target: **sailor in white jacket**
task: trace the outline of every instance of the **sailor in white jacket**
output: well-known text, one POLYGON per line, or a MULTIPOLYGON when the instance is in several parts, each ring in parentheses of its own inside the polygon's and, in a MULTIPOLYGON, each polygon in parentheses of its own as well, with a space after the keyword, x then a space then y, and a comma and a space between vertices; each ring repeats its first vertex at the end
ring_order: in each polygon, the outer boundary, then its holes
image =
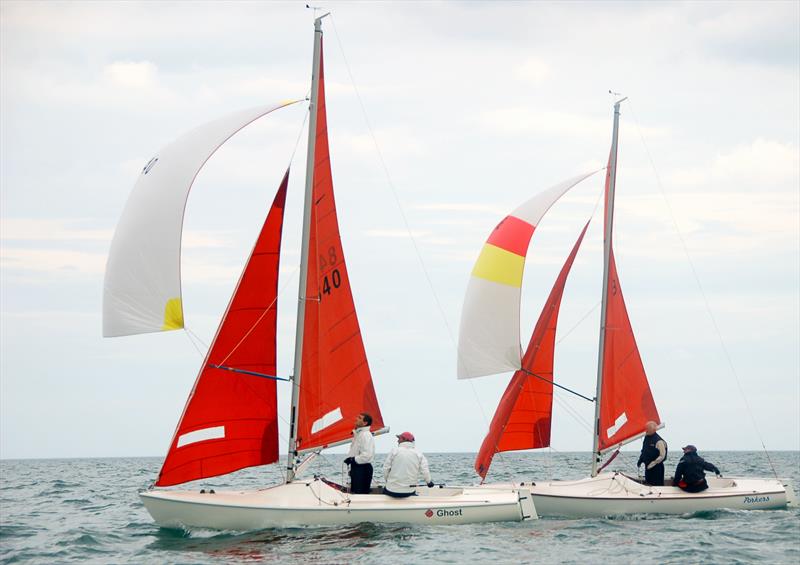
POLYGON ((433 486, 427 460, 424 455, 416 449, 414 444, 415 438, 409 431, 397 435, 398 445, 387 456, 384 466, 384 475, 386 482, 384 494, 394 497, 407 497, 415 494, 417 482, 421 473, 429 488, 433 486))
POLYGON ((357 416, 353 433, 353 438, 348 455, 344 462, 350 467, 349 471, 351 482, 350 492, 356 494, 369 494, 373 473, 373 468, 372 464, 375 452, 373 435, 370 430, 373 418, 367 413, 362 413, 357 416))

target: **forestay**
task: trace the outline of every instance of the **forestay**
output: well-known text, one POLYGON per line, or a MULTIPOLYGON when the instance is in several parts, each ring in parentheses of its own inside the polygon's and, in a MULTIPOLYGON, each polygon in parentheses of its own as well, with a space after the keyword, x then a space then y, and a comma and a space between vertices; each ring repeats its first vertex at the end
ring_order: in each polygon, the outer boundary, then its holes
POLYGON ((144 166, 123 211, 111 245, 105 274, 103 304, 103 336, 110 337, 179 329, 184 326, 180 273, 180 251, 184 211, 189 192, 196 176, 205 163, 222 144, 241 129, 257 119, 275 110, 299 102, 295 100, 240 111, 201 126, 187 133, 162 149, 144 166))
POLYGON ((525 259, 532 236, 541 219, 554 203, 570 189, 598 171, 594 171, 570 179, 542 192, 521 205, 497 225, 486 242, 474 266, 468 286, 463 307, 459 333, 457 378, 471 378, 519 369, 521 365, 520 322, 520 300, 525 259))

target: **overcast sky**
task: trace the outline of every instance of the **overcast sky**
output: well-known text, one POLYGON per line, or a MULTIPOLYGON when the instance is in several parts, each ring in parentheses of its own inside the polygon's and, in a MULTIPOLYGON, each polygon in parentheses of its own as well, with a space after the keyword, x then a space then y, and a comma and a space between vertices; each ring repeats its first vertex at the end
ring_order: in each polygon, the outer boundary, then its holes
MULTIPOLYGON (((396 433, 410 429, 424 451, 476 451, 510 374, 464 382, 455 379, 455 344, 462 300, 474 259, 492 228, 510 210, 543 188, 605 164, 611 137, 612 89, 631 98, 622 108, 615 244, 618 268, 637 340, 670 445, 696 444, 702 449, 759 449, 762 439, 769 449, 800 449, 800 6, 797 2, 581 3, 326 3, 325 41, 330 143, 341 230, 364 339, 384 419, 396 433)), ((203 358, 184 331, 111 339, 101 339, 102 279, 110 238, 139 170, 159 148, 195 126, 238 109, 305 96, 309 86, 314 15, 300 3, 220 2, 0 2, 0 169, 1 194, 0 458, 163 455, 203 358)), ((279 374, 291 373, 305 141, 302 104, 266 117, 233 138, 204 167, 190 195, 184 229, 183 277, 186 326, 208 344, 299 137, 288 201, 279 310, 279 374)), ((600 221, 594 221, 572 273, 560 317, 555 379, 589 396, 594 396, 601 261, 600 221)), ((602 190, 600 174, 554 206, 534 238, 523 289, 522 333, 525 344, 555 275, 602 190)), ((591 449, 590 403, 556 392, 552 448, 563 451, 591 449)), ((384 452, 395 443, 385 435, 376 446, 384 452)))

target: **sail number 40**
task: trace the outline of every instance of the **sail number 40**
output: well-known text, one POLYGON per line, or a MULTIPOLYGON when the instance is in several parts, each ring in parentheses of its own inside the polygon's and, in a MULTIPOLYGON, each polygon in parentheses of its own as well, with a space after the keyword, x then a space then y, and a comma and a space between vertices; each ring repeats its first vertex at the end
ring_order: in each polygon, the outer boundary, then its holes
POLYGON ((338 269, 334 269, 330 274, 330 278, 327 274, 324 278, 322 285, 322 294, 331 294, 332 289, 336 289, 340 287, 341 283, 341 275, 338 269))
MULTIPOLYGON (((337 269, 333 269, 329 275, 325 275, 322 282, 322 293, 330 295, 333 289, 338 289, 341 284, 341 272, 337 269)), ((320 255, 320 270, 324 271, 326 267, 331 266, 336 264, 338 259, 335 247, 332 246, 328 248, 327 253, 320 255)))

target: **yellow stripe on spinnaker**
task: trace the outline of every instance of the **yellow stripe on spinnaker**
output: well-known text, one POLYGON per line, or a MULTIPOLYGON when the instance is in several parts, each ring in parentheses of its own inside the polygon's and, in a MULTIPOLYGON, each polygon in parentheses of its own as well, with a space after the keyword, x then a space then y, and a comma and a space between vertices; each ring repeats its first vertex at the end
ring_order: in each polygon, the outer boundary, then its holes
POLYGON ((487 243, 484 246, 472 272, 473 276, 481 278, 498 283, 519 288, 521 288, 525 257, 521 256, 487 243))
POLYGON ((164 322, 161 329, 165 331, 180 329, 184 327, 183 315, 181 297, 169 299, 166 304, 164 311, 164 322))

